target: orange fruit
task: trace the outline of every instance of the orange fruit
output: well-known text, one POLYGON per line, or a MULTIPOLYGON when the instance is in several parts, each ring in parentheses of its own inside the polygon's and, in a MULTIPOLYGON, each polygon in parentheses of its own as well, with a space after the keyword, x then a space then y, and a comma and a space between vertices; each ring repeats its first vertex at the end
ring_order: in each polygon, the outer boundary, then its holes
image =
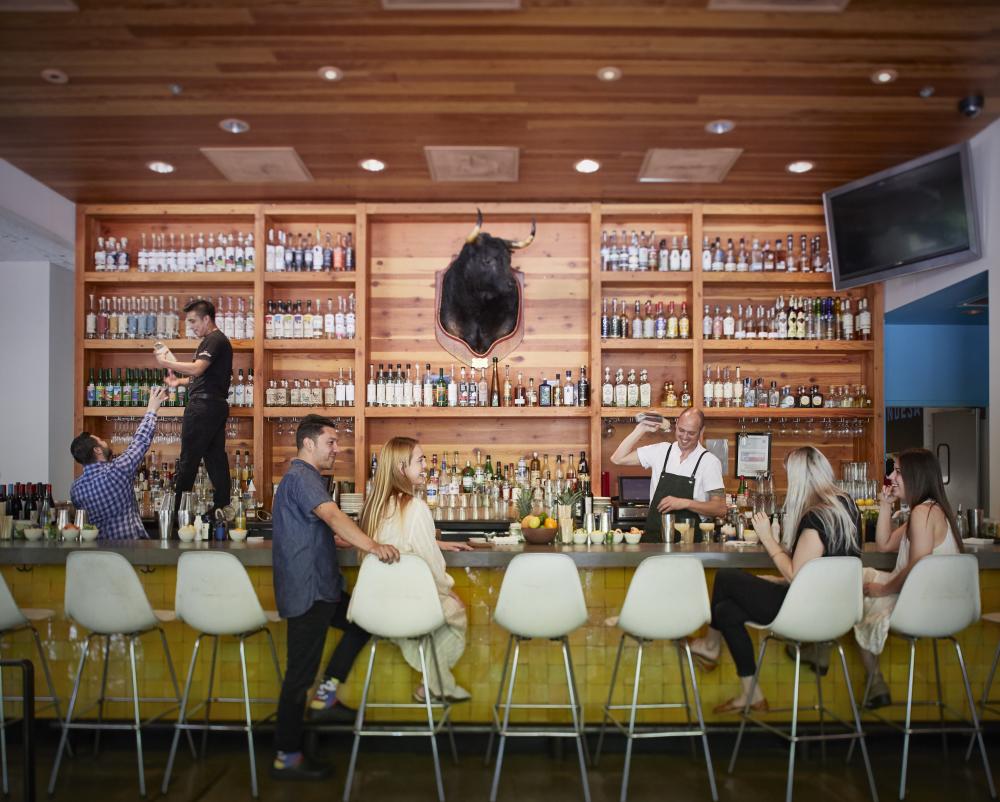
POLYGON ((546 528, 552 529, 557 528, 558 524, 556 520, 550 517, 545 519, 544 526, 546 528))

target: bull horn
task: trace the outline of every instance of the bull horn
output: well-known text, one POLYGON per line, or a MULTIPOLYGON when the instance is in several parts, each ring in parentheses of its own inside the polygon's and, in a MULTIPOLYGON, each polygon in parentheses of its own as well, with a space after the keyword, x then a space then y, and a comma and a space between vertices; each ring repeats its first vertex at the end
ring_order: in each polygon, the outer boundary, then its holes
POLYGON ((481 210, 477 208, 477 220, 476 224, 468 236, 467 235, 466 243, 471 244, 476 241, 482 228, 483 218, 481 210))
POLYGON ((512 250, 520 249, 526 247, 532 243, 536 232, 536 222, 534 218, 532 218, 531 225, 531 229, 530 233, 526 239, 517 241, 509 241, 509 248, 512 250))

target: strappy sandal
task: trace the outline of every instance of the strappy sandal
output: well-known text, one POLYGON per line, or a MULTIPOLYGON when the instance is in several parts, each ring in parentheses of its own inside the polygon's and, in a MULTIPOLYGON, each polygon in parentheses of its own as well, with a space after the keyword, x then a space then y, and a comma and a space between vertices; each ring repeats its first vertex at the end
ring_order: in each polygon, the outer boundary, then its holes
POLYGON ((687 642, 693 660, 700 669, 705 672, 713 672, 718 666, 718 658, 714 659, 704 654, 697 652, 693 647, 694 639, 688 637, 687 642))

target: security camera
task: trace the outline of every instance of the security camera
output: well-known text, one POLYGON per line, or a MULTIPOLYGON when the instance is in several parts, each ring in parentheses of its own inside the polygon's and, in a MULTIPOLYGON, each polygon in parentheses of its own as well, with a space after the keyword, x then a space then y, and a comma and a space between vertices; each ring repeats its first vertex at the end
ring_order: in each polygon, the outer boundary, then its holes
POLYGON ((958 104, 958 109, 962 115, 971 118, 978 116, 982 112, 984 105, 984 96, 976 94, 968 96, 961 99, 958 104))

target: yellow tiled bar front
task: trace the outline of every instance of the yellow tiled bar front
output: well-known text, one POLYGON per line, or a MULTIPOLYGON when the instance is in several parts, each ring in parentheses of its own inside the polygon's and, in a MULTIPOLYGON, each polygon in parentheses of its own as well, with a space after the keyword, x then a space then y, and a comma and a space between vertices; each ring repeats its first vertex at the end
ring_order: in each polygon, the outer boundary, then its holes
MULTIPOLYGON (((472 701, 454 706, 456 722, 487 723, 497 691, 508 635, 491 621, 503 575, 502 567, 452 567, 456 591, 468 608, 469 619, 468 648, 455 670, 458 681, 472 693, 472 701)), ((619 611, 635 567, 582 568, 580 572, 589 614, 587 625, 569 637, 587 722, 600 721, 620 632, 604 622, 619 611)), ((64 564, 29 566, 3 565, 3 574, 19 606, 54 609, 55 618, 39 625, 59 695, 66 702, 86 634, 63 615, 64 564)), ((549 642, 531 642, 522 648, 515 699, 527 702, 566 701, 567 695, 559 648, 549 642)), ((639 701, 680 700, 682 693, 676 650, 669 644, 657 643, 646 649, 639 701)), ((372 701, 408 701, 418 679, 391 645, 380 645, 372 701)), ((974 694, 978 700, 1000 633, 1000 627, 978 624, 964 631, 959 639, 970 671, 974 694)), ((149 697, 173 695, 158 637, 145 636, 139 654, 140 692, 149 697)), ((768 651, 762 673, 762 686, 772 706, 788 706, 792 699, 793 664, 779 645, 768 651)), ((698 675, 706 718, 710 721, 733 721, 733 717, 712 717, 711 708, 733 694, 738 684, 733 664, 725 652, 719 670, 698 675)), ((257 697, 276 698, 277 684, 265 641, 256 637, 248 646, 250 692, 257 697)), ((140 570, 140 578, 155 609, 173 609, 176 565, 159 565, 140 570)), ((905 699, 908 650, 906 643, 892 637, 881 662, 895 700, 905 699)), ((238 648, 231 639, 221 645, 215 695, 234 697, 241 695, 238 648)), ((182 623, 164 625, 179 681, 183 685, 196 634, 182 623)), ((940 647, 943 690, 947 702, 957 710, 965 706, 961 675, 950 644, 940 647)), ((109 696, 128 696, 127 650, 121 638, 112 639, 109 696)), ((918 698, 932 698, 936 691, 931 645, 918 646, 915 691, 918 698)), ((844 718, 849 715, 843 683, 834 662, 823 686, 824 702, 844 718)), ((980 573, 983 611, 1000 610, 1000 570, 984 570, 980 573)), ((270 566, 249 566, 248 570, 264 609, 275 609, 270 566)), ((368 652, 364 650, 342 692, 347 703, 357 704, 368 652)), ((21 634, 2 641, 3 658, 34 657, 29 635, 21 634)), ((627 647, 615 700, 623 701, 634 674, 634 648, 627 647)), ((89 661, 80 704, 97 699, 100 673, 97 662, 89 661)), ((192 688, 192 700, 201 699, 207 686, 209 652, 203 648, 192 688)), ((843 639, 853 680, 859 693, 864 676, 852 638, 843 639)), ((515 721, 561 721, 562 711, 539 710, 514 713, 515 721)), ((800 699, 807 708, 817 697, 813 673, 804 668, 800 699)), ((648 711, 639 720, 682 721, 681 711, 648 711)), ((237 705, 215 705, 212 718, 238 718, 240 713, 237 705)), ((109 704, 106 716, 125 718, 131 714, 125 704, 109 704)), ((285 648, 285 625, 273 626, 282 662, 285 648)), ((377 711, 380 718, 404 719, 408 711, 377 711)), ((340 633, 331 629, 324 661, 340 633)), ((914 708, 918 717, 935 716, 933 709, 914 708)), ((346 568, 347 585, 353 584, 357 568, 346 568)), ((260 705, 254 716, 270 713, 274 705, 260 705)), ((39 695, 45 691, 40 670, 35 676, 39 695)), ((143 714, 160 711, 156 705, 148 705, 143 714)), ((16 677, 7 674, 9 694, 16 677)), ((91 649, 91 657, 99 659, 100 649, 91 649)), ((716 570, 707 569, 710 585, 716 570)))

